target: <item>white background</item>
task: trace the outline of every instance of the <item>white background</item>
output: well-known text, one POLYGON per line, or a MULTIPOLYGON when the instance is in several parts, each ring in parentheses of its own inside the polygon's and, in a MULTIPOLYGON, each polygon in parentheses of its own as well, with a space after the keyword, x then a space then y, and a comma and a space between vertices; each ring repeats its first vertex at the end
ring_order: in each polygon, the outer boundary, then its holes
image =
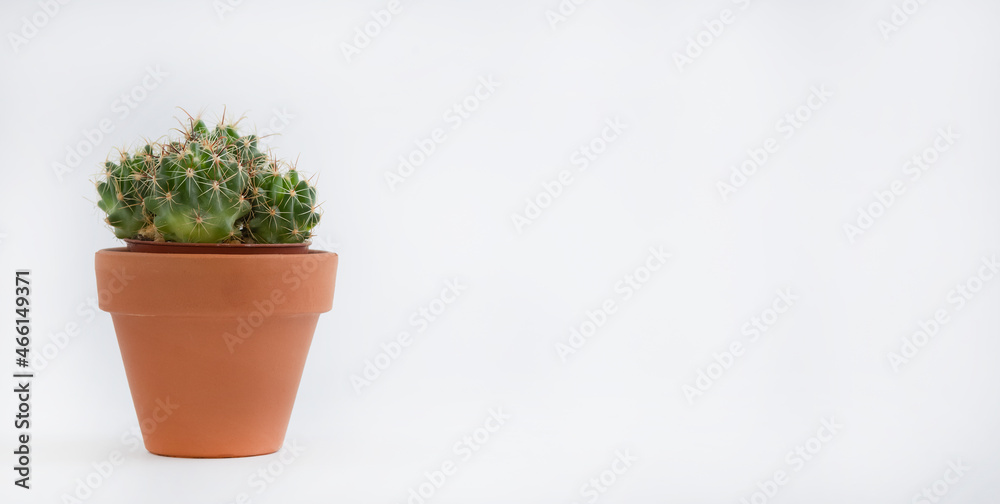
MULTIPOLYGON (((125 459, 84 501, 104 503, 232 503, 243 492, 255 503, 402 502, 448 459, 459 467, 427 503, 593 502, 584 485, 610 467, 618 449, 637 457, 597 503, 739 503, 780 469, 789 479, 767 503, 905 503, 944 475, 950 461, 971 467, 941 498, 946 503, 988 503, 1000 492, 999 280, 989 281, 960 309, 947 296, 1000 249, 999 114, 1000 5, 984 0, 928 1, 885 37, 880 29, 903 0, 809 2, 788 0, 680 2, 590 0, 553 27, 545 12, 559 9, 559 1, 409 1, 372 42, 348 60, 342 49, 386 2, 245 1, 236 6, 205 0, 154 4, 120 1, 70 2, 49 20, 36 2, 5 2, 0 12, 2 83, 0 237, 4 276, 21 267, 33 269, 34 350, 53 353, 33 385, 33 489, 14 488, 9 468, 0 484, 0 502, 63 502, 116 449, 125 459), (163 135, 186 110, 217 118, 224 107, 259 127, 283 126, 268 144, 317 178, 325 215, 315 234, 341 256, 334 309, 320 320, 287 434, 304 450, 286 467, 274 456, 226 460, 186 460, 154 456, 121 440, 136 421, 109 315, 87 307, 96 296, 92 253, 119 244, 102 222, 91 180, 112 149, 163 135), (359 394, 350 382, 401 330, 415 334, 415 342, 359 394), (564 363, 556 348, 608 297, 618 302, 619 310, 564 363), (951 318, 910 362, 894 370, 888 356, 940 308, 951 318), (437 127, 448 137, 406 181, 390 190, 384 176, 437 127), (421 334, 410 324, 410 316, 457 276, 468 290, 421 334), (574 181, 519 234, 511 218, 564 168, 574 181), (734 194, 724 200, 716 184, 771 137, 780 147, 734 194), (652 245, 672 254, 667 263, 626 302, 614 286, 643 263, 652 245), (690 402, 683 391, 735 340, 746 350, 702 395, 690 402), (770 305, 778 289, 789 289, 799 299, 754 343, 740 329, 770 305), (615 117, 628 127, 584 172, 570 158, 615 117), (844 230, 897 178, 906 188, 863 234, 850 240, 844 230), (452 446, 482 425, 493 407, 512 417, 466 462, 452 446), (776 130, 777 121, 806 103, 814 85, 834 93, 790 139, 776 130), (785 454, 808 441, 830 416, 844 427, 803 466, 789 465, 785 454), (727 8, 733 21, 681 72, 674 59, 727 8), (916 181, 902 170, 909 159, 932 147, 941 127, 959 136, 916 181), (481 76, 501 84, 456 130, 443 114, 474 93, 481 76), (54 168, 106 118, 114 127, 61 181, 54 168), (24 45, 10 42, 32 17, 47 20, 24 45), (249 476, 269 467, 282 472, 259 494, 249 476), (152 90, 139 90, 149 67, 166 73, 152 90), (133 109, 121 109, 123 93, 144 97, 133 109)), ((1 392, 3 467, 12 466, 14 395, 1 392)), ((7 333, 2 368, 13 372, 13 337, 7 333)))

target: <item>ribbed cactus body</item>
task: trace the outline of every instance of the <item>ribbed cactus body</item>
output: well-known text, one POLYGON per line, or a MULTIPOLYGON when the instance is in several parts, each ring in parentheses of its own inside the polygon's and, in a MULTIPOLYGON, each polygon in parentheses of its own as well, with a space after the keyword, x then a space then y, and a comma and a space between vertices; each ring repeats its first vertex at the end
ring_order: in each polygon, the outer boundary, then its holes
POLYGON ((198 243, 234 242, 255 243, 296 243, 308 239, 320 216, 315 203, 316 191, 294 168, 281 169, 282 163, 260 152, 256 135, 241 136, 235 124, 222 124, 210 130, 202 120, 193 120, 185 131, 183 140, 146 145, 135 154, 123 156, 119 164, 107 162, 105 177, 98 185, 99 207, 108 214, 107 220, 119 238, 139 238, 198 243))
POLYGON ((306 240, 310 235, 310 230, 320 221, 315 202, 316 196, 314 187, 310 186, 306 180, 300 178, 297 170, 293 169, 283 172, 275 166, 264 172, 258 173, 255 177, 255 186, 257 190, 252 199, 253 203, 252 216, 248 223, 251 236, 259 241, 267 243, 297 243, 306 240))
POLYGON ((106 221, 114 230, 116 236, 120 238, 129 238, 135 236, 148 222, 148 217, 144 212, 143 202, 150 192, 149 178, 155 167, 155 158, 152 154, 152 148, 147 145, 144 149, 134 155, 123 154, 120 163, 109 162, 105 163, 105 178, 97 187, 99 199, 98 206, 107 213, 106 221))
POLYGON ((204 139, 188 142, 178 150, 167 149, 160 159, 157 171, 153 180, 151 197, 146 199, 146 208, 153 214, 155 226, 167 241, 210 243, 239 238, 242 234, 237 222, 250 211, 250 203, 243 196, 249 180, 248 172, 233 154, 227 151, 225 142, 204 139))

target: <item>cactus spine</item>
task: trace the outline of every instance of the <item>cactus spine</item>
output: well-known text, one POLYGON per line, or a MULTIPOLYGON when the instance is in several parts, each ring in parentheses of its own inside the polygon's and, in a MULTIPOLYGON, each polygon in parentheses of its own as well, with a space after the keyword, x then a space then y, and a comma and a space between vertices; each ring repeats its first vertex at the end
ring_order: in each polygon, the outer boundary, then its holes
POLYGON ((119 163, 107 162, 103 179, 97 183, 98 206, 107 213, 106 222, 111 225, 117 237, 196 243, 295 243, 307 240, 320 217, 316 203, 316 190, 294 168, 261 152, 255 135, 240 135, 237 125, 223 123, 210 130, 202 120, 192 117, 181 141, 147 144, 133 154, 123 153, 119 163))

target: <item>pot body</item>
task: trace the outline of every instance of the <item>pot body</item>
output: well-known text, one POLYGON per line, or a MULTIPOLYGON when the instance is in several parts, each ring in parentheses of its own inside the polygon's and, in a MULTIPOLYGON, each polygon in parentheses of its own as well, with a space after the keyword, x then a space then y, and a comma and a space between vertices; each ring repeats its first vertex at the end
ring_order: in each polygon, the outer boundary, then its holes
POLYGON ((129 252, 124 249, 105 249, 95 255, 100 308, 111 313, 146 450, 156 454, 181 457, 236 457, 273 453, 281 447, 319 314, 331 309, 338 258, 334 253, 239 255, 217 254, 174 254, 129 252))

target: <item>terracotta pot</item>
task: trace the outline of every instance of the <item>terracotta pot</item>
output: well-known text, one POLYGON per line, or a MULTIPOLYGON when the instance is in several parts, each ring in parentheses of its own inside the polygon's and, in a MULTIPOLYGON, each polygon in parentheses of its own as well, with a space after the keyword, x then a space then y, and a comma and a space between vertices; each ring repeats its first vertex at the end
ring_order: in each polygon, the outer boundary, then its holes
POLYGON ((319 313, 331 310, 338 256, 334 253, 311 251, 306 254, 212 254, 131 252, 123 248, 101 250, 95 254, 100 308, 111 313, 146 450, 156 454, 181 457, 236 457, 273 453, 281 447, 319 313))

